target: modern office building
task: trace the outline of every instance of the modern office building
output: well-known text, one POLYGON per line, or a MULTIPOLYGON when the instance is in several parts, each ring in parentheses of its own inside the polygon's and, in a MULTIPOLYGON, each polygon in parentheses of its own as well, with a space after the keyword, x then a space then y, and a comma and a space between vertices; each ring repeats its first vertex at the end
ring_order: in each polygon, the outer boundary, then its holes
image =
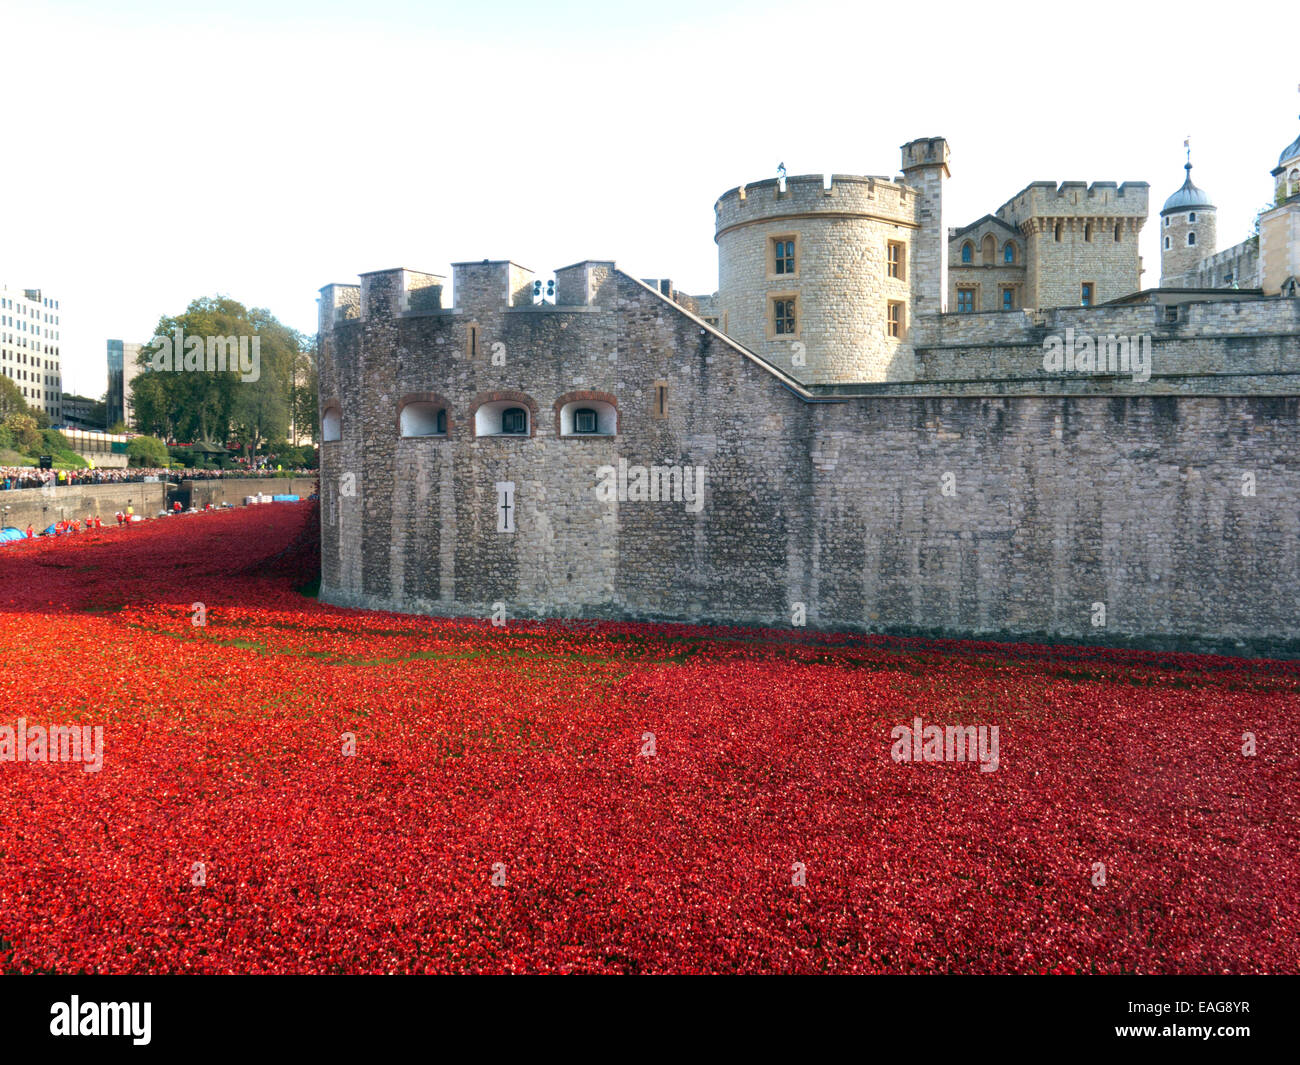
POLYGON ((130 428, 133 416, 130 385, 139 372, 137 360, 142 345, 136 343, 126 343, 119 339, 108 339, 107 346, 108 380, 106 421, 109 428, 121 421, 130 428))
POLYGON ((60 302, 37 289, 12 289, 0 282, 0 371, 14 381, 31 407, 45 411, 55 423, 61 420, 62 377, 60 363, 60 302))

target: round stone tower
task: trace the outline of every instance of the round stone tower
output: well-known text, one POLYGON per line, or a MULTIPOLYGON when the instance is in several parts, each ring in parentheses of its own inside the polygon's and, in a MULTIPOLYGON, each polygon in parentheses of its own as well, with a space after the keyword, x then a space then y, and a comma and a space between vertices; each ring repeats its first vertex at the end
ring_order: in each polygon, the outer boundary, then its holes
POLYGON ((1166 200, 1160 214, 1161 268, 1161 287, 1196 287, 1195 272, 1201 262, 1216 252, 1216 210, 1207 193, 1192 182, 1189 151, 1184 184, 1166 200))
POLYGON ((874 176, 810 175, 765 180, 730 190, 717 200, 715 237, 719 251, 718 325, 729 335, 776 366, 807 384, 913 379, 914 361, 909 335, 913 314, 938 311, 943 290, 941 184, 947 173, 947 144, 941 137, 905 145, 906 181, 874 176))

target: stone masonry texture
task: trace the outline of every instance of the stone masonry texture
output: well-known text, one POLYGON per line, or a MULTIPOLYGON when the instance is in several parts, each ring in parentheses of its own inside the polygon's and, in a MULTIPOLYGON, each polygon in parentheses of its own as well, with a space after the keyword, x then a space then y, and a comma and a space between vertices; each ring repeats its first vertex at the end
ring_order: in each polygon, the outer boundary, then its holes
MULTIPOLYGON (((341 440, 322 443, 322 598, 341 605, 487 618, 500 603, 508 616, 728 622, 788 627, 801 603, 810 627, 1281 653, 1300 652, 1295 573, 1300 566, 1300 321, 1295 300, 1229 301, 1180 307, 1178 321, 1156 326, 1157 308, 1141 306, 918 318, 907 369, 853 386, 797 381, 776 352, 751 351, 609 263, 580 263, 561 272, 557 305, 531 305, 531 274, 514 263, 455 264, 450 308, 438 294, 412 301, 405 286, 435 289, 442 279, 401 270, 366 274, 362 285, 322 289, 321 404, 341 412, 341 440), (1041 367, 1043 336, 1066 329, 1151 335, 1154 376, 1144 387, 1089 375, 1046 375, 1041 367), (601 498, 599 469, 630 465, 704 467, 704 505, 601 498), (574 395, 611 402, 618 410, 615 436, 560 437, 557 400, 574 395), (400 403, 432 397, 447 408, 447 435, 403 439, 397 430, 400 403), (530 431, 519 436, 475 436, 475 411, 500 396, 528 410, 530 431), (514 484, 514 533, 497 532, 500 483, 514 484)), ((886 182, 876 192, 906 224, 916 195, 886 182)))

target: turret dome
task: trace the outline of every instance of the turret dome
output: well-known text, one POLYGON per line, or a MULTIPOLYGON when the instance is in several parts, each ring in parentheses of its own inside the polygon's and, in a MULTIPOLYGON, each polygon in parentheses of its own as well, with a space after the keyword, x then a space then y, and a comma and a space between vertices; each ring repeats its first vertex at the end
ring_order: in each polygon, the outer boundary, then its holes
POLYGON ((1204 208, 1213 209, 1213 205, 1207 193, 1192 182, 1191 175, 1192 165, 1189 160, 1185 167, 1187 174, 1184 184, 1165 201, 1161 214, 1191 209, 1204 208))

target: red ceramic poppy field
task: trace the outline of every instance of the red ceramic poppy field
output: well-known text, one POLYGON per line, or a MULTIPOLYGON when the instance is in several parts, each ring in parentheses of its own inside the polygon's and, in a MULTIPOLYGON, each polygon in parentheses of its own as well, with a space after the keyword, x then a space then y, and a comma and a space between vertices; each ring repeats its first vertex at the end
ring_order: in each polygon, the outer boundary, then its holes
POLYGON ((0 549, 0 856, 0 971, 7 972, 1295 972, 1300 966, 1299 667, 1221 658, 626 625, 493 624, 335 610, 299 593, 313 565, 308 503, 165 520, 0 549), (925 725, 998 726, 997 769, 956 761, 894 760, 894 730, 921 717, 925 725), (102 727, 102 764, 17 755, 19 718, 26 727, 102 727))

